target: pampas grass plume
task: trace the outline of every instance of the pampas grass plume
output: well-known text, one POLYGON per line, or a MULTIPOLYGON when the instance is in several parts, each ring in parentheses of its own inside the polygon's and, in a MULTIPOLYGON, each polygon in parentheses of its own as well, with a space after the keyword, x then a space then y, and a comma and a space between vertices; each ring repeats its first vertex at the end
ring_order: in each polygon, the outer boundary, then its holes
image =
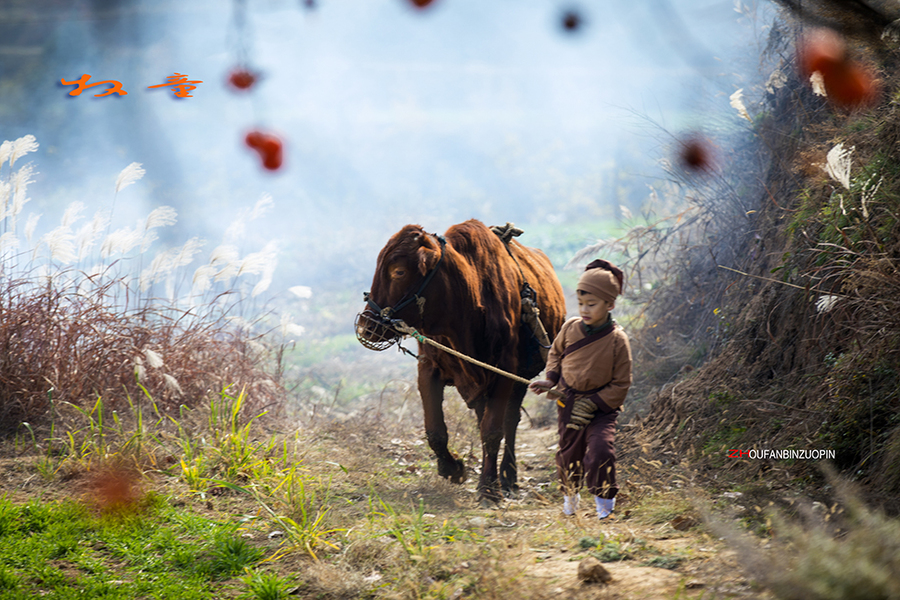
POLYGON ((277 259, 277 248, 275 242, 270 242, 259 252, 249 254, 242 260, 238 274, 240 275, 265 273, 273 268, 273 264, 277 259))
POLYGON ((740 116, 752 123, 753 122, 742 100, 743 94, 743 89, 741 88, 734 92, 730 97, 730 105, 737 110, 740 116))
POLYGON ((109 216, 106 211, 102 210, 96 212, 92 220, 81 227, 76 235, 77 243, 79 250, 79 260, 86 258, 88 252, 95 244, 102 230, 106 228, 109 223, 109 216))
POLYGON ((158 240, 158 235, 154 230, 160 227, 174 225, 177 221, 177 212, 174 208, 167 206, 162 206, 153 210, 139 228, 144 230, 141 242, 141 251, 146 252, 154 241, 158 240))
POLYGON ((273 199, 270 194, 264 193, 256 203, 253 208, 249 218, 250 222, 263 216, 273 207, 274 203, 273 199))
POLYGON ((827 93, 825 88, 824 79, 821 72, 815 70, 810 76, 809 80, 814 94, 823 97, 827 97, 827 93))
POLYGON ((148 348, 143 350, 144 355, 147 360, 147 362, 151 368, 161 368, 164 364, 162 357, 156 352, 148 348))
POLYGON ((23 210, 24 206, 29 200, 26 195, 28 185, 34 181, 30 178, 33 173, 33 167, 29 164, 18 170, 12 177, 13 199, 13 203, 11 215, 16 216, 23 210))
POLYGON ((74 237, 70 228, 65 225, 61 225, 43 236, 42 241, 47 244, 50 254, 51 260, 56 260, 63 264, 68 264, 74 262, 78 257, 75 250, 74 237))
POLYGON ((817 313, 826 313, 831 311, 837 303, 840 298, 834 295, 823 295, 819 297, 816 303, 816 307, 817 313))
POLYGON ((281 335, 286 338, 290 336, 300 337, 306 332, 304 327, 293 322, 292 317, 288 312, 281 315, 280 324, 281 335))
POLYGON ((301 299, 307 299, 312 297, 312 289, 307 286, 293 286, 288 290, 296 296, 301 299))
POLYGON ((146 370, 143 365, 143 360, 139 356, 134 359, 134 371, 136 379, 140 382, 144 379, 146 374, 146 370))
POLYGON ((233 239, 243 237, 245 233, 247 223, 251 222, 265 215, 271 208, 275 204, 271 196, 265 192, 250 210, 245 209, 241 211, 240 215, 229 225, 224 234, 224 239, 233 239))
POLYGON ((7 250, 19 248, 19 240, 14 232, 10 231, 0 236, 0 255, 4 254, 7 250))
POLYGON ((144 176, 146 171, 143 169, 141 163, 133 162, 120 172, 116 180, 116 185, 115 189, 116 193, 139 180, 144 176))
POLYGON ((171 276, 178 268, 188 265, 193 261, 193 257, 197 254, 206 242, 196 237, 189 239, 182 247, 165 251, 158 253, 149 266, 141 275, 140 286, 142 291, 146 291, 155 282, 167 275, 171 276))
POLYGON ((175 253, 170 269, 177 269, 187 265, 193 262, 194 256, 200 252, 206 241, 198 237, 194 237, 189 240, 179 249, 175 253))
POLYGON ((0 168, 2 168, 3 164, 7 161, 11 154, 12 154, 13 142, 9 141, 4 141, 0 146, 0 168))
POLYGON ((223 244, 214 249, 210 257, 210 264, 218 267, 222 265, 215 277, 216 282, 224 281, 237 275, 242 265, 242 261, 238 257, 238 251, 236 247, 228 244, 223 244))
POLYGON ((10 195, 11 190, 11 186, 6 182, 0 181, 0 222, 7 217, 6 208, 10 195))
POLYGON ((177 221, 177 211, 173 208, 169 206, 160 206, 152 211, 148 216, 143 227, 147 230, 165 226, 169 226, 174 225, 177 221))
MULTIPOLYGON (((13 142, 9 158, 10 168, 14 165, 17 159, 26 154, 37 150, 39 146, 34 135, 29 134, 18 139, 13 142)), ((2 165, 3 160, 0 160, 0 165, 2 165)))
POLYGON ((197 297, 202 296, 205 292, 209 290, 212 282, 212 278, 216 271, 216 269, 213 265, 207 264, 197 268, 192 279, 192 288, 191 295, 197 297))
POLYGON ((31 213, 28 218, 25 225, 24 232, 29 245, 33 244, 32 243, 33 235, 37 225, 42 215, 41 214, 31 213))
POLYGON ((259 282, 255 285, 251 292, 251 297, 255 297, 264 292, 269 288, 273 280, 272 276, 267 274, 268 275, 263 276, 259 282))
POLYGON ((166 388, 183 396, 183 392, 178 382, 172 375, 168 374, 163 374, 163 378, 165 382, 166 388))
POLYGON ((828 174, 835 180, 842 184, 842 186, 848 190, 850 189, 851 155, 856 147, 851 147, 846 151, 841 143, 833 147, 827 154, 827 163, 825 169, 828 174))
POLYGON ((84 204, 79 201, 74 201, 67 207, 64 213, 61 224, 64 227, 69 228, 81 218, 81 214, 84 208, 84 204))
POLYGON ((134 230, 130 227, 126 227, 115 231, 108 235, 101 246, 101 255, 104 259, 115 254, 124 254, 139 245, 144 241, 144 235, 142 231, 134 230))

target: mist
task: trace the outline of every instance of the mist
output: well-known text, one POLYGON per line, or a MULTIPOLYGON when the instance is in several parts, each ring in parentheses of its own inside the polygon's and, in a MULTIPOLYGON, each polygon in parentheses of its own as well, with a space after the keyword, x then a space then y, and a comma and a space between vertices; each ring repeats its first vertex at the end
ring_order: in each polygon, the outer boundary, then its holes
POLYGON ((0 13, 0 138, 11 139, 32 133, 40 143, 27 211, 43 214, 39 228, 53 228, 71 201, 85 202, 87 214, 114 205, 113 226, 128 224, 161 204, 176 207, 180 218, 161 241, 175 246, 196 235, 208 240, 207 250, 227 240, 248 253, 276 240, 280 260, 270 292, 277 295, 296 285, 358 293, 368 286, 378 250, 392 233, 411 222, 439 232, 462 220, 475 217, 490 224, 510 222, 554 224, 614 219, 620 203, 638 210, 648 187, 664 176, 657 162, 667 154, 668 135, 704 128, 714 114, 728 113, 728 95, 755 73, 766 8, 730 2, 547 2, 440 0, 420 11, 404 0, 361 0, 193 2, 92 0, 67 3, 7 1, 0 13), (285 142, 285 165, 268 173, 242 139, 253 128, 276 132, 285 142), (128 94, 95 98, 102 85, 72 98, 60 79, 73 80, 90 73, 92 82, 117 79, 128 94), (227 231, 264 193, 273 196, 273 210, 244 227, 240 239, 224 240, 227 231), (263 77, 249 92, 236 93, 224 81, 242 59, 263 77), (170 88, 149 89, 177 71, 201 82, 188 98, 176 98, 170 88), (131 162, 143 163, 147 176, 115 195, 115 176, 131 162), (561 26, 563 13, 574 10, 582 21, 575 32, 561 26), (630 183, 625 193, 618 189, 624 172, 630 183))

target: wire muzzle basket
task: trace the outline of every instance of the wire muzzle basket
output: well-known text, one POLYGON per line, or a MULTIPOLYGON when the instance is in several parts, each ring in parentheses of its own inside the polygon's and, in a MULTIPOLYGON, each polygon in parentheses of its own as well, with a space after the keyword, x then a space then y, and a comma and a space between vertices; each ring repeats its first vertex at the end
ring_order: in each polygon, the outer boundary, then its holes
POLYGON ((355 324, 356 337, 363 346, 371 350, 380 351, 386 350, 402 339, 402 335, 394 329, 389 323, 385 321, 378 315, 369 311, 365 311, 356 315, 355 324))

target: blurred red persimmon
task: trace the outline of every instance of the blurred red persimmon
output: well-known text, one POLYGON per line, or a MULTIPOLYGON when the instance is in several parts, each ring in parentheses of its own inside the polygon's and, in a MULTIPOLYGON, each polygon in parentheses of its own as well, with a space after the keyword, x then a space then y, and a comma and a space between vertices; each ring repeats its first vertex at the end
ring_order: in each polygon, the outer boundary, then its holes
POLYGON ((257 149, 259 148, 264 138, 264 134, 258 131, 252 131, 246 135, 245 140, 246 145, 252 148, 257 149))
POLYGON ((269 170, 277 170, 282 166, 283 160, 283 143, 278 137, 272 134, 254 130, 247 134, 245 138, 245 144, 259 153, 263 166, 269 170))
POLYGON ((408 0, 415 8, 420 9, 426 8, 436 0, 408 0))
POLYGON ((110 464, 102 467, 91 473, 88 477, 86 490, 88 503, 101 513, 108 514, 113 513, 118 514, 139 510, 140 502, 143 497, 139 472, 135 469, 125 467, 121 465, 110 464))
POLYGON ((713 151, 710 142, 702 136, 697 134, 693 134, 679 142, 679 148, 678 157, 682 168, 694 172, 707 172, 713 170, 713 151))
POLYGON ((847 60, 846 53, 846 45, 841 37, 834 31, 827 29, 820 29, 811 33, 802 40, 798 49, 800 67, 804 78, 808 78, 816 71, 823 73, 830 71, 847 60))
POLYGON ((878 86, 872 73, 855 62, 845 62, 831 72, 823 72, 823 81, 827 95, 834 103, 844 108, 852 108, 870 105, 877 98, 878 86))
POLYGON ((583 18, 579 11, 573 9, 569 9, 563 13, 561 20, 561 24, 564 30, 571 33, 575 33, 581 28, 584 22, 583 18))
POLYGON ((244 68, 236 68, 229 73, 228 82, 235 90, 248 90, 255 84, 258 79, 258 75, 244 68))
POLYGON ((827 97, 831 102, 840 107, 850 109, 865 106, 872 103, 877 97, 878 85, 873 73, 855 61, 849 59, 845 42, 836 32, 826 29, 821 29, 810 34, 802 40, 798 46, 798 61, 802 76, 807 80, 816 72, 820 73, 827 97))

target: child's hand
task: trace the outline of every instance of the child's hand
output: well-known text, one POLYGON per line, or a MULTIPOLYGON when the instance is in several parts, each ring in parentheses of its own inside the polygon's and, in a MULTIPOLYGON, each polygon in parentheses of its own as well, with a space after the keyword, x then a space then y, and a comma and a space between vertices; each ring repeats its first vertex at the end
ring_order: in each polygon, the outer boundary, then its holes
POLYGON ((529 384, 529 389, 536 394, 539 395, 550 390, 555 384, 549 380, 545 379, 541 380, 535 381, 529 384))

